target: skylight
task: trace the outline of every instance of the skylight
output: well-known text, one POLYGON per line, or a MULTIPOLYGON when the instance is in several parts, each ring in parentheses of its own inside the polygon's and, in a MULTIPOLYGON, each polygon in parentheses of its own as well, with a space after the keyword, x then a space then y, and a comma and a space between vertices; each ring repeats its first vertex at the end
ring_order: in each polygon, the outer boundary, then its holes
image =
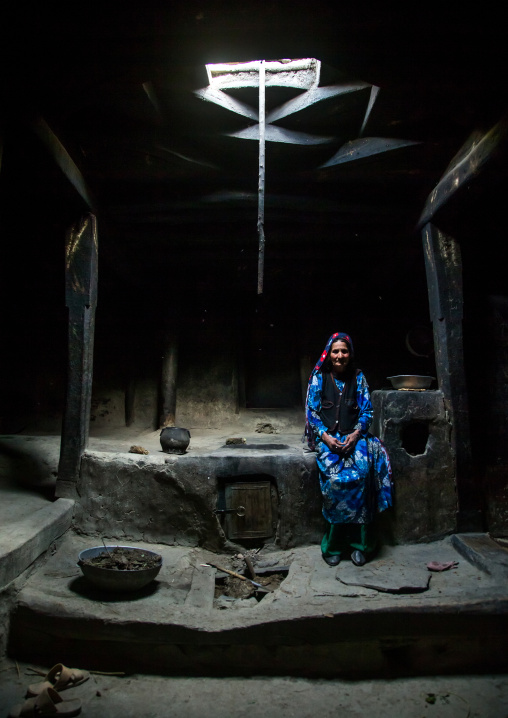
POLYGON ((310 58, 293 60, 289 59, 270 61, 255 61, 240 63, 219 63, 206 65, 209 83, 212 88, 224 90, 232 88, 259 87, 259 72, 262 62, 265 68, 265 86, 275 86, 290 87, 305 90, 316 88, 319 84, 321 63, 318 59, 310 58))
MULTIPOLYGON (((263 293, 264 257, 265 240, 264 227, 265 169, 266 116, 265 105, 265 88, 272 86, 296 88, 305 91, 314 90, 319 86, 321 64, 319 60, 312 58, 303 59, 284 59, 272 61, 259 60, 249 62, 206 64, 209 83, 209 87, 197 93, 204 99, 217 103, 228 109, 256 120, 258 124, 254 128, 254 135, 259 144, 258 203, 258 216, 257 223, 259 247, 258 252, 258 294, 263 293), (226 95, 223 91, 228 89, 254 87, 259 88, 258 112, 246 105, 226 95)), ((277 128, 270 127, 272 134, 277 128)), ((279 138, 275 141, 287 141, 279 138)))

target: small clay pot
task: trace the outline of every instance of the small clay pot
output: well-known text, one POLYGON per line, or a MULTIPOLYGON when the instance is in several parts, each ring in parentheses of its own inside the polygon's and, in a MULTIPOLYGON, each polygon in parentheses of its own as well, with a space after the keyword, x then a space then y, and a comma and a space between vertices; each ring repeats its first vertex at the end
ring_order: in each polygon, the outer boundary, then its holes
POLYGON ((160 441, 162 449, 165 453, 180 454, 184 454, 190 442, 191 435, 187 429, 178 427, 166 427, 162 429, 160 436, 160 441))

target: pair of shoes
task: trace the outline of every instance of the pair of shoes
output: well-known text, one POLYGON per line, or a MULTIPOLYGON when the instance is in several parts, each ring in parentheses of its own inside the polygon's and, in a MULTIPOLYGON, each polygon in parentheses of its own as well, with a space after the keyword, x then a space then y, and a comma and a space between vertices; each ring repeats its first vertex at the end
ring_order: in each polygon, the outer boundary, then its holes
POLYGON ((362 566, 366 564, 366 559, 363 553, 359 550, 354 550, 351 555, 351 559, 354 565, 358 566, 362 566))
POLYGON ((87 671, 78 669, 70 669, 60 663, 52 667, 42 681, 29 685, 27 691, 27 700, 13 707, 9 714, 9 718, 43 718, 47 716, 60 716, 64 718, 70 718, 78 715, 81 711, 81 701, 78 699, 64 700, 56 690, 62 691, 81 684, 88 680, 91 674, 87 671))
POLYGON ((62 691, 80 685, 89 679, 90 673, 84 670, 69 668, 60 663, 52 667, 45 677, 43 681, 38 683, 29 685, 27 691, 26 697, 33 697, 38 695, 47 688, 51 688, 57 691, 62 691))
POLYGON ((332 567, 337 566, 340 562, 340 555, 324 556, 326 555, 322 554, 323 559, 328 565, 332 567))
POLYGON ((30 698, 23 703, 17 705, 12 708, 9 714, 9 718, 43 718, 51 716, 60 716, 63 718, 71 718, 78 715, 81 711, 81 702, 79 699, 67 700, 63 700, 57 692, 53 688, 49 687, 42 690, 37 696, 30 698))

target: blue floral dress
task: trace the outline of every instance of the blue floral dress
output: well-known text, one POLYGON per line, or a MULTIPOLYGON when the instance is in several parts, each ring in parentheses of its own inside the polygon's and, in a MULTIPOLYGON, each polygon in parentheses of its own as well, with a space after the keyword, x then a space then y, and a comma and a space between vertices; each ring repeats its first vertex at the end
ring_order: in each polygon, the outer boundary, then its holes
MULTIPOLYGON (((324 432, 341 440, 347 435, 327 430, 319 415, 321 408, 321 397, 323 377, 320 371, 314 373, 309 384, 306 412, 308 426, 314 437, 323 502, 323 516, 330 524, 345 523, 369 524, 373 519, 376 512, 381 512, 392 506, 392 472, 387 451, 379 439, 368 433, 373 415, 369 389, 365 378, 361 370, 357 375, 357 402, 359 409, 358 421, 355 428, 361 431, 361 436, 357 442, 354 451, 347 457, 331 452, 321 438, 324 432)), ((345 383, 334 376, 335 383, 340 391, 344 390, 345 383)))

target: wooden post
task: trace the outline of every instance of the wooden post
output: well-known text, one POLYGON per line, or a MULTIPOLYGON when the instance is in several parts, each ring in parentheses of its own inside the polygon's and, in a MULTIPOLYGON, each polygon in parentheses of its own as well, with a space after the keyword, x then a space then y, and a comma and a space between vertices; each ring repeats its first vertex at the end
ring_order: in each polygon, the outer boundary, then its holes
POLYGON ((257 294, 263 294, 264 269, 264 252, 265 246, 264 223, 265 187, 265 131, 266 127, 265 116, 265 60, 260 62, 259 75, 259 165, 258 188, 258 223, 257 221, 259 246, 258 251, 258 281, 257 294))
POLYGON ((165 335, 161 382, 162 406, 162 414, 160 420, 160 424, 161 428, 171 426, 175 426, 176 404, 177 373, 178 363, 178 341, 176 335, 170 332, 165 335))
MULTIPOLYGON (((131 372, 126 381, 125 392, 125 424, 128 428, 135 422, 135 405, 136 385, 136 381, 131 372)), ((132 370, 132 362, 129 368, 132 370)))
POLYGON ((430 314, 433 326, 437 377, 440 388, 444 395, 446 408, 451 419, 451 441, 456 463, 456 485, 458 502, 457 531, 481 531, 483 527, 482 513, 479 507, 479 494, 472 474, 469 419, 463 349, 463 304, 462 265, 460 247, 455 239, 445 234, 431 223, 427 223, 422 230, 429 299, 430 314))
POLYGON ((66 239, 65 258, 66 302, 69 312, 68 339, 69 348, 67 393, 62 432, 56 497, 76 498, 81 459, 88 442, 92 385, 95 312, 97 300, 97 275, 98 247, 96 217, 92 214, 88 214, 68 230, 66 239))

